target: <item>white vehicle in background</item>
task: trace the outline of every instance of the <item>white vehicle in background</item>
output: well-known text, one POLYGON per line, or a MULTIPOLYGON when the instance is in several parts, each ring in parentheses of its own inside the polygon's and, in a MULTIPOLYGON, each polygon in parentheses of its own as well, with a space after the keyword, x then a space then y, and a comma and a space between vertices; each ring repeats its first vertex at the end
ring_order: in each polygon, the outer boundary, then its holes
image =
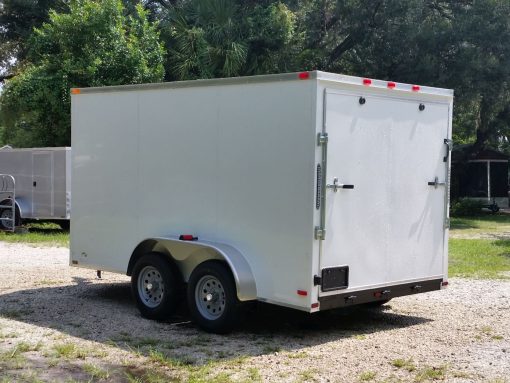
POLYGON ((71 148, 67 147, 47 148, 25 148, 15 149, 5 146, 0 149, 0 229, 12 231, 25 220, 51 220, 66 228, 69 224, 71 204, 71 148))
POLYGON ((72 89, 72 172, 71 265, 131 275, 136 302, 144 317, 158 319, 171 315, 184 290, 193 320, 208 331, 225 332, 235 323, 241 303, 256 300, 310 312, 372 302, 380 305, 395 297, 441 289, 447 282, 448 195, 453 91, 314 71, 288 74, 154 84, 72 89))

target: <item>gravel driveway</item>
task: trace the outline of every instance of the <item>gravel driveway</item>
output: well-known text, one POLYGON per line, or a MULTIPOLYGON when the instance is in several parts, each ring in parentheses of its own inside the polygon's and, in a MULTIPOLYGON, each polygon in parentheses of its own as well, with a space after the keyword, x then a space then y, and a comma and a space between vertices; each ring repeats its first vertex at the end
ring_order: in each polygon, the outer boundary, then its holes
POLYGON ((253 307, 239 330, 227 336, 206 334, 190 323, 184 306, 172 321, 160 323, 142 319, 130 298, 129 277, 104 272, 102 280, 95 279, 95 271, 68 267, 68 249, 0 243, 0 382, 65 382, 82 381, 129 382, 204 381, 325 382, 421 382, 439 380, 451 382, 510 382, 510 281, 452 279, 448 290, 395 299, 381 309, 362 308, 357 310, 325 312, 311 318, 297 312, 270 306, 253 307))

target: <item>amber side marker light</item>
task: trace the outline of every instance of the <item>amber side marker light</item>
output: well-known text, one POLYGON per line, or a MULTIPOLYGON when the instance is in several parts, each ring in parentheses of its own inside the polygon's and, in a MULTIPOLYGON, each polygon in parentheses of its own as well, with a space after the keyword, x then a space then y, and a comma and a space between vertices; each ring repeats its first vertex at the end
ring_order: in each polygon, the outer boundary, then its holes
POLYGON ((81 92, 81 90, 77 88, 71 88, 71 94, 80 94, 81 92))

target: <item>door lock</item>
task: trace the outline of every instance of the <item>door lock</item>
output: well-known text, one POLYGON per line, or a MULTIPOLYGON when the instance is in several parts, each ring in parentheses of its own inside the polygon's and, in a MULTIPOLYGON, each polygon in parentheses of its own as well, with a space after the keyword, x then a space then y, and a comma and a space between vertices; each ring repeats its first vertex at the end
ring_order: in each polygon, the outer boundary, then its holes
POLYGON ((429 187, 430 186, 433 186, 437 189, 438 186, 443 186, 447 184, 444 182, 438 182, 438 177, 435 177, 434 181, 430 182, 428 182, 429 187))
POLYGON ((338 183, 339 181, 337 177, 336 176, 333 180, 333 184, 327 184, 326 187, 327 189, 331 189, 335 192, 337 192, 338 189, 354 189, 354 185, 344 184, 340 184, 338 183))

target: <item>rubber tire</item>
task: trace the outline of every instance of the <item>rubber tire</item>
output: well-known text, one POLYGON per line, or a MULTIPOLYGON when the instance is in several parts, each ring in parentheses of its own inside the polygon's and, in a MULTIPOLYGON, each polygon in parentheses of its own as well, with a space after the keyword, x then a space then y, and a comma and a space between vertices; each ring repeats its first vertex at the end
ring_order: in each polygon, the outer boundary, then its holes
POLYGON ((70 220, 59 220, 57 223, 63 231, 69 231, 70 229, 70 220))
MULTIPOLYGON (((16 227, 20 226, 21 222, 20 215, 17 207, 16 206, 15 213, 15 222, 14 220, 15 227, 16 227)), ((0 220, 0 230, 9 231, 11 231, 11 228, 4 226, 2 220, 0 220)), ((0 210, 0 214, 5 210, 11 210, 7 208, 8 209, 2 209, 0 210)), ((3 204, 7 204, 4 202, 0 203, 3 204)))
POLYGON ((234 279, 230 270, 225 264, 217 261, 206 261, 196 267, 192 273, 188 282, 187 297, 189 310, 193 321, 200 327, 208 332, 220 334, 224 334, 234 330, 240 319, 240 302, 237 297, 237 291, 234 279), (208 275, 217 278, 222 284, 226 296, 225 308, 222 314, 219 318, 212 320, 203 317, 198 308, 195 299, 195 291, 197 284, 201 278, 208 275))
POLYGON ((177 308, 180 277, 178 270, 163 254, 152 252, 141 257, 134 266, 131 278, 131 285, 132 293, 138 308, 141 314, 144 318, 158 320, 163 320, 167 319, 173 315, 177 308), (160 304, 153 308, 146 306, 138 294, 138 277, 143 268, 147 266, 152 266, 158 270, 162 277, 165 288, 163 298, 160 304))

